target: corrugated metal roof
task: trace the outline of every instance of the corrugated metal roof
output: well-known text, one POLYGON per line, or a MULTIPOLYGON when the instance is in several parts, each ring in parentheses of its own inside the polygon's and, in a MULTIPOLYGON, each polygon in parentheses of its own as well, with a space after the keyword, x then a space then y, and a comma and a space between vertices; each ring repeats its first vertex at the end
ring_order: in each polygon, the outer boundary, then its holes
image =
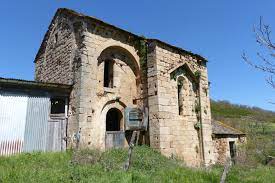
POLYGON ((216 135, 244 135, 245 133, 228 125, 221 122, 212 120, 212 133, 216 135))
POLYGON ((0 88, 8 88, 27 89, 38 89, 50 91, 60 91, 65 94, 69 94, 71 90, 72 86, 72 85, 59 84, 55 83, 49 83, 34 81, 24 80, 20 79, 8 78, 1 78, 0 76, 0 88))

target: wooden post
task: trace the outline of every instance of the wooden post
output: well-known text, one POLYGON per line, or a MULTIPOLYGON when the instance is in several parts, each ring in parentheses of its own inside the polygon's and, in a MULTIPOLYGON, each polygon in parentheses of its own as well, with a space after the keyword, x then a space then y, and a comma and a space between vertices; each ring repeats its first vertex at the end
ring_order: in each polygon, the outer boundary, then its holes
POLYGON ((231 165, 231 160, 232 159, 228 158, 225 164, 222 176, 221 177, 220 183, 225 183, 226 177, 230 169, 231 165))
POLYGON ((129 146, 128 153, 128 157, 126 161, 124 166, 124 170, 127 171, 129 169, 131 161, 132 154, 132 150, 135 144, 135 140, 137 135, 137 131, 133 131, 133 134, 132 134, 129 146))

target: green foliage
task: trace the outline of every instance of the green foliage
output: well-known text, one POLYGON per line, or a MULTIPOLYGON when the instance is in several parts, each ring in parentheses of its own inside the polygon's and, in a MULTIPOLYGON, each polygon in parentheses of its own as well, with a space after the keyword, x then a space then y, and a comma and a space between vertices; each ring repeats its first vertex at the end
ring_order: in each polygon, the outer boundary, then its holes
POLYGON ((218 101, 220 102, 212 101, 211 102, 211 110, 214 117, 215 118, 221 117, 228 118, 239 118, 243 116, 248 116, 253 114, 253 111, 249 108, 243 106, 233 105, 228 102, 224 101, 218 101))
POLYGON ((275 156, 275 120, 275 113, 273 112, 254 107, 247 107, 249 106, 231 104, 226 101, 211 101, 211 108, 212 116, 215 120, 219 120, 231 126, 241 130, 246 133, 247 137, 247 141, 246 146, 242 147, 242 151, 244 151, 242 159, 243 164, 256 166, 259 164, 265 164, 268 156, 275 156))
MULTIPOLYGON (((146 146, 134 147, 132 165, 128 172, 123 171, 122 168, 127 156, 127 150, 123 149, 113 149, 102 153, 96 150, 85 150, 77 152, 53 153, 28 153, 5 158, 0 158, 0 182, 37 182, 41 183, 46 182, 132 182, 189 182, 191 183, 218 182, 222 171, 222 167, 214 167, 208 170, 202 169, 195 169, 184 167, 182 161, 173 159, 169 159, 163 156, 158 152, 146 146)), ((233 167, 228 176, 228 182, 274 182, 275 178, 273 173, 275 168, 267 167, 259 167, 255 169, 247 169, 240 167, 233 167)))
POLYGON ((194 74, 197 79, 200 79, 201 76, 201 72, 199 71, 195 71, 195 73, 194 74))
POLYGON ((274 167, 264 166, 260 166, 256 168, 250 168, 250 169, 246 167, 239 167, 237 166, 233 168, 232 169, 228 175, 227 180, 228 183, 245 182, 251 182, 266 183, 270 182, 270 183, 275 181, 275 175, 274 173, 275 169, 274 167))
POLYGON ((147 52, 148 50, 147 41, 145 37, 144 37, 141 39, 136 40, 136 44, 135 42, 137 49, 138 47, 138 54, 140 58, 140 62, 141 68, 143 72, 144 75, 148 74, 147 73, 147 52))
POLYGON ((200 122, 197 122, 194 126, 195 129, 201 129, 201 125, 200 122))

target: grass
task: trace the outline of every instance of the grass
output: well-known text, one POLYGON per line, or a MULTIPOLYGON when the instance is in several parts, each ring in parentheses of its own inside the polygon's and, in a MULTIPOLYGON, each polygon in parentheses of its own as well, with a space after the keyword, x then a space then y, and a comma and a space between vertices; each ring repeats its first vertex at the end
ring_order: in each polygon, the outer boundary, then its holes
MULTIPOLYGON (((159 153, 145 146, 134 148, 132 166, 128 172, 123 171, 123 166, 127 156, 127 151, 124 149, 114 149, 102 153, 95 150, 86 150, 76 153, 69 151, 61 153, 27 153, 15 156, 7 157, 0 157, 0 183, 5 182, 37 182, 41 183, 46 182, 122 182, 163 182, 206 183, 210 182, 212 183, 219 182, 220 176, 222 172, 222 167, 215 166, 210 169, 196 169, 185 167, 181 161, 166 158, 159 153)), ((248 137, 255 134, 258 138, 259 144, 267 144, 261 143, 265 138, 270 140, 275 130, 275 114, 269 111, 265 111, 257 108, 251 108, 246 106, 234 105, 223 101, 219 102, 211 101, 212 118, 225 122, 246 132, 248 132, 248 137), (251 130, 251 126, 255 125, 255 121, 263 121, 265 125, 265 129, 261 128, 256 129, 253 134, 249 134, 251 130)), ((241 182, 254 183, 258 182, 263 183, 275 182, 275 167, 259 165, 255 167, 234 166, 230 171, 226 180, 228 183, 241 182)), ((249 143, 253 152, 257 149, 253 145, 257 144, 256 141, 249 143)))
MULTIPOLYGON (((211 169, 198 169, 188 168, 182 165, 183 163, 177 160, 168 159, 157 152, 145 146, 134 148, 132 166, 128 172, 124 172, 122 168, 127 156, 127 151, 124 149, 114 149, 102 153, 94 150, 86 150, 76 153, 70 151, 62 153, 41 153, 23 154, 4 158, 0 158, 0 182, 86 182, 183 182, 202 183, 209 182, 213 183, 218 182, 222 171, 222 167, 214 167, 211 169)), ((227 182, 275 182, 275 168, 264 166, 253 169, 249 169, 238 167, 234 167, 229 174, 227 182)))

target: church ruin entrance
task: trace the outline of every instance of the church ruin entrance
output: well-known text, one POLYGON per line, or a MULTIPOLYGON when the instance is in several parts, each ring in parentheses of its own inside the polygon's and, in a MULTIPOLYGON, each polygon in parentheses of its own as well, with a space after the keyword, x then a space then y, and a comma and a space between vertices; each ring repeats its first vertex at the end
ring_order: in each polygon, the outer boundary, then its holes
POLYGON ((112 108, 107 112, 106 117, 106 134, 105 145, 107 149, 110 148, 120 148, 124 147, 125 141, 125 134, 123 130, 123 120, 122 122, 123 116, 120 110, 115 108, 112 108))
POLYGON ((106 131, 120 131, 121 129, 122 112, 121 114, 120 110, 113 108, 111 109, 107 112, 106 119, 106 131))

